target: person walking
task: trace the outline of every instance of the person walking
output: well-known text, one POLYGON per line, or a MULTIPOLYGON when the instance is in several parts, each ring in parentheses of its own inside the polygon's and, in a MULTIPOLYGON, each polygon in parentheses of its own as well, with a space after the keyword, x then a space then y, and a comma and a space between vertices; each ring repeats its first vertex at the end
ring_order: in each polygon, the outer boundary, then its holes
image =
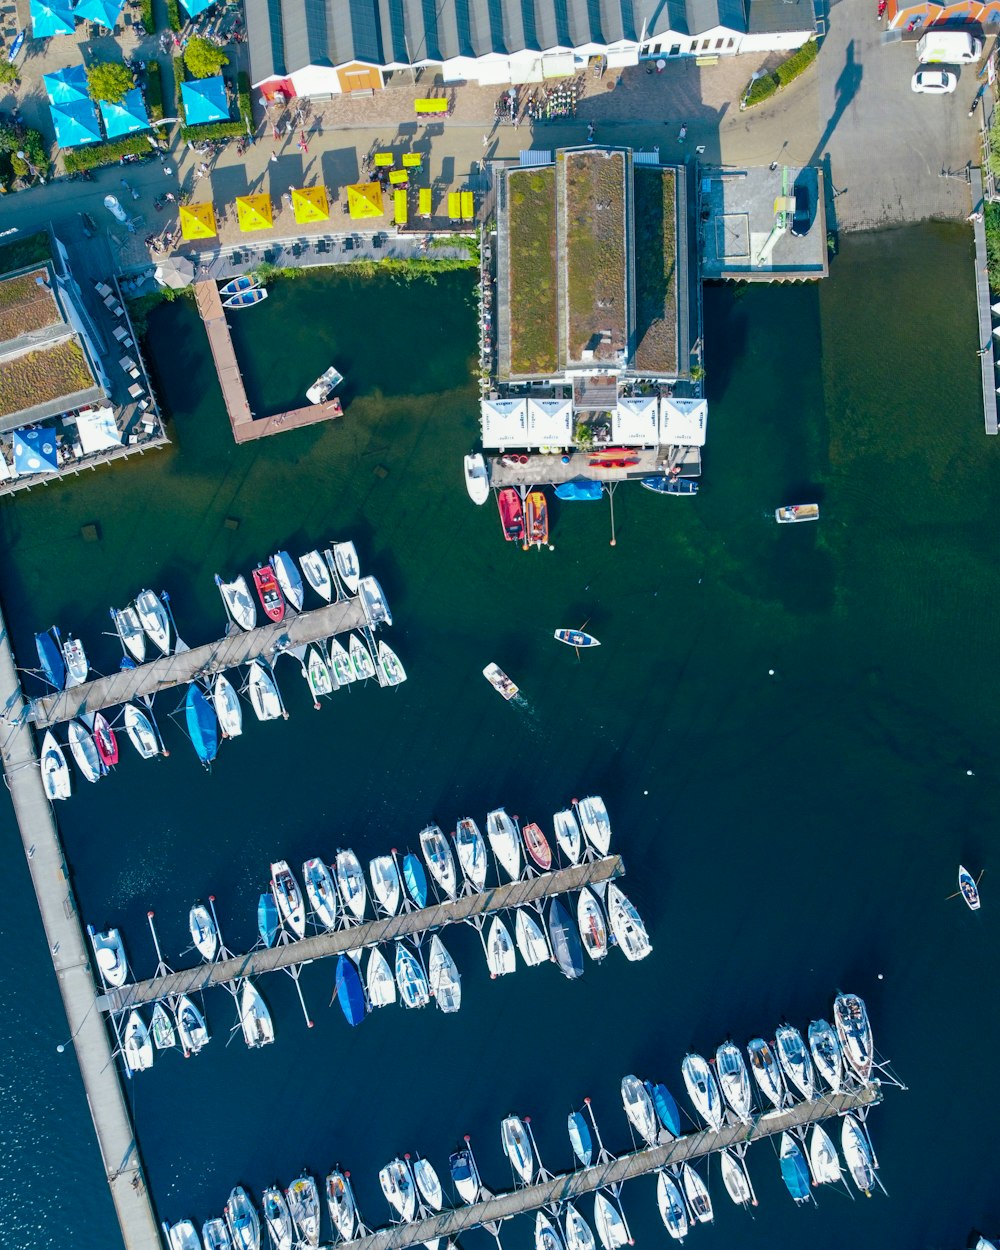
POLYGON ((678 135, 678 141, 683 143, 686 139, 687 131, 687 127, 686 123, 682 123, 678 135))

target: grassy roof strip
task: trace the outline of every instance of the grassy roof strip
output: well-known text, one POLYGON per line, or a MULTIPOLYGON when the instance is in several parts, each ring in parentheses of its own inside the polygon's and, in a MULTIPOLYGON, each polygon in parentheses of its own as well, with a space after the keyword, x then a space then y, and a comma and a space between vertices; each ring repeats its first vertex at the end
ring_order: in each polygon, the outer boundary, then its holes
POLYGON ((673 170, 637 166, 634 171, 634 206, 636 269, 636 368, 656 373, 675 371, 678 367, 677 285, 678 281, 676 258, 677 231, 676 210, 676 176, 673 170))
POLYGON ((599 150, 566 153, 565 160, 568 360, 579 361, 588 350, 596 361, 613 359, 616 353, 627 346, 628 324, 625 241, 625 160, 622 153, 599 150))
POLYGON ((510 259, 509 266, 510 337, 510 367, 512 375, 534 375, 554 372, 557 366, 556 200, 555 195, 555 170, 549 167, 512 171, 508 178, 510 259))
POLYGON ((21 335, 60 322, 61 318, 51 292, 46 285, 41 285, 38 280, 48 281, 46 270, 35 270, 28 273, 0 280, 0 342, 13 339, 21 335))
POLYGON ((0 417, 15 413, 87 390, 96 385, 79 344, 73 339, 67 339, 48 348, 23 354, 0 364, 0 417))

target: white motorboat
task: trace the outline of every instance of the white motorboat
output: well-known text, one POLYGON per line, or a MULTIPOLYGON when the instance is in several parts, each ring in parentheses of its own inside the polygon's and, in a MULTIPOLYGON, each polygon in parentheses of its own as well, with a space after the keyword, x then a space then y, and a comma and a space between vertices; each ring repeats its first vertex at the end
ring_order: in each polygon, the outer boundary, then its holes
POLYGON ((371 654, 366 644, 356 634, 350 633, 348 647, 351 664, 356 680, 365 681, 376 677, 376 667, 371 654))
POLYGON ((489 497, 490 488, 488 471, 484 457, 480 452, 464 456, 464 470, 466 487, 470 497, 475 504, 480 505, 484 504, 489 497))
POLYGON ((232 738, 242 735, 242 707, 237 692, 225 674, 221 672, 216 675, 212 691, 212 703, 224 738, 232 738))
POLYGON ((436 824, 425 828, 419 835, 420 846, 425 861, 434 879, 448 898, 453 899, 457 896, 457 874, 454 858, 444 833, 436 824))
POLYGON ((566 1202, 564 1209, 563 1218, 566 1244, 567 1250, 595 1250, 595 1239, 592 1231, 586 1221, 571 1202, 566 1202))
POLYGON ((621 1093, 623 1105, 628 1119, 642 1140, 649 1146, 653 1146, 657 1143, 659 1130, 654 1105, 645 1084, 633 1075, 627 1075, 621 1082, 621 1093))
POLYGON ((335 883, 327 865, 320 858, 311 858, 303 863, 303 878, 306 894, 314 914, 325 929, 332 931, 336 927, 337 915, 337 893, 335 883))
POLYGON ((68 742, 71 753, 84 778, 89 782, 97 782, 107 771, 98 753, 93 735, 88 728, 75 718, 68 722, 68 742))
POLYGON ((351 684, 357 679, 347 651, 335 636, 329 639, 329 658, 332 671, 338 687, 351 684))
POLYGON ((567 809, 554 814, 553 819, 554 834, 557 845, 572 866, 578 863, 582 847, 582 837, 579 825, 572 809, 567 809))
POLYGON ((438 1007, 445 1013, 455 1013, 461 1008, 461 978, 454 960, 438 935, 434 934, 431 940, 428 962, 428 978, 430 990, 435 998, 438 1007))
POLYGON ((271 863, 271 890, 283 922, 296 939, 302 939, 305 934, 305 908, 301 890, 287 862, 282 860, 271 863))
POLYGON ((596 1191, 594 1201, 594 1223, 604 1250, 616 1250, 632 1242, 631 1236, 619 1206, 601 1191, 596 1191))
POLYGON ((782 1073, 772 1050, 763 1038, 755 1038, 750 1041, 747 1048, 750 1061, 750 1069, 760 1089, 775 1108, 779 1109, 785 1104, 787 1097, 782 1073))
POLYGON ((50 730, 46 730, 41 747, 41 774, 46 794, 50 801, 66 799, 71 796, 71 780, 69 768, 61 747, 50 730))
POLYGON ((749 1125, 752 1121, 752 1096, 749 1076, 742 1052, 732 1041, 727 1041, 718 1047, 716 1054, 716 1072, 723 1096, 730 1107, 739 1119, 749 1125))
POLYGON ((232 581, 226 582, 216 573, 215 580, 228 614, 235 624, 244 631, 252 631, 257 625, 257 614, 256 603, 251 594, 244 576, 240 575, 232 581))
POLYGON ((208 1220, 202 1226, 202 1234, 204 1250, 233 1250, 230 1234, 224 1219, 216 1217, 208 1220))
POLYGON ((527 1127, 523 1120, 515 1116, 508 1116, 501 1122, 501 1143, 515 1173, 525 1185, 531 1185, 535 1174, 536 1163, 534 1150, 527 1127))
POLYGON ((363 920, 367 902, 367 891, 363 869, 355 853, 350 849, 337 851, 334 869, 340 893, 344 906, 356 920, 363 920))
POLYGON ((378 664, 383 676, 383 684, 389 687, 398 686, 407 679, 405 669, 395 652, 383 641, 379 641, 377 649, 378 664))
POLYGON ((153 590, 145 589, 139 595, 134 602, 135 611, 147 636, 163 655, 169 654, 170 646, 170 624, 169 617, 162 599, 153 590))
POLYGON ((149 1029, 137 1010, 132 1010, 127 1019, 123 1033, 122 1049, 126 1065, 130 1072, 137 1072, 151 1068, 154 1060, 153 1046, 149 1029))
POLYGON ((717 1131, 721 1129, 724 1118, 724 1107, 716 1080, 707 1061, 700 1054, 688 1053, 682 1063, 682 1074, 689 1097, 698 1112, 710 1127, 717 1131))
POLYGON ((170 1016, 162 1002, 157 1002, 153 1008, 150 1027, 150 1031, 156 1050, 162 1050, 174 1048, 177 1044, 176 1029, 170 1016))
POLYGON ((94 951, 98 972, 105 988, 115 988, 124 985, 128 975, 128 967, 121 936, 117 928, 112 928, 104 932, 96 932, 92 926, 88 926, 88 931, 94 951))
POLYGON ((260 1226, 258 1214, 245 1190, 240 1185, 233 1189, 225 1205, 225 1215, 235 1250, 260 1250, 260 1226))
POLYGON ((481 892, 485 885, 488 862, 486 846, 477 824, 472 818, 466 817, 458 821, 454 834, 457 857, 467 883, 475 892, 481 892))
POLYGON ((468 1204, 476 1203, 482 1187, 479 1172, 471 1149, 465 1148, 452 1154, 449 1159, 449 1169, 457 1191, 461 1199, 468 1204))
POLYGON ((552 954, 543 929, 526 908, 518 908, 515 914, 515 939, 523 960, 527 966, 537 966, 552 959, 552 954))
POLYGON ((605 898, 609 923, 617 944, 628 960, 633 961, 641 960, 651 953, 652 947, 646 928, 636 908, 614 882, 609 882, 605 898))
POLYGON ((177 1001, 175 1007, 175 1017, 180 1044, 185 1054, 198 1054, 210 1040, 205 1017, 187 995, 182 995, 177 1001))
POLYGON ((304 600, 304 586, 297 564, 287 551, 282 550, 275 553, 270 560, 270 564, 286 601, 294 610, 301 612, 304 600))
POLYGON ((427 1207, 436 1212, 442 1210, 443 1200, 443 1191, 437 1172, 427 1159, 419 1157, 412 1164, 412 1169, 417 1188, 420 1196, 427 1207))
POLYGON ((817 1184, 828 1184, 839 1183, 842 1177, 840 1161, 832 1139, 821 1125, 817 1123, 812 1126, 809 1143, 809 1159, 813 1178, 817 1184))
POLYGON ((395 976, 400 995, 405 1006, 409 1008, 425 1007, 430 1001, 430 993, 427 978, 418 960, 401 941, 396 941, 395 976))
POLYGON ((68 635, 61 647, 66 669, 66 690, 85 683, 89 672, 89 666, 83 646, 80 640, 68 635))
POLYGON ((291 1184, 286 1192, 289 1211, 299 1235, 299 1246, 318 1247, 320 1228, 320 1207, 318 1190, 314 1177, 304 1173, 291 1184))
POLYGON ((189 913, 189 929, 194 947, 205 962, 211 963, 215 960, 219 947, 219 937, 216 922, 209 908, 200 902, 192 906, 189 913))
POLYGON ((493 920, 488 934, 486 947, 487 961, 491 979, 513 973, 516 968, 516 958, 514 945, 509 932, 500 917, 496 916, 493 920))
POLYGON ((139 664, 144 663, 146 651, 146 639, 141 623, 133 605, 129 604, 123 609, 110 609, 110 614, 119 638, 126 653, 139 664))
POLYGON ((162 747, 158 734, 149 716, 134 704, 126 703, 123 709, 124 725, 128 738, 139 755, 145 759, 152 758, 160 754, 162 747))
POLYGON ((812 1100, 816 1091, 815 1071, 807 1048, 799 1030, 787 1024, 783 1024, 775 1032, 775 1045, 779 1063, 789 1086, 795 1086, 806 1100, 812 1100))
POLYGON ((391 626, 392 618, 386 597, 377 579, 370 575, 360 579, 357 589, 368 621, 373 629, 383 624, 391 626))
POLYGON ((373 947, 369 955, 366 976, 366 985, 369 1001, 372 1007, 381 1007, 395 1003, 397 995, 396 983, 388 962, 377 946, 373 947))
POLYGON ((698 1222, 712 1222, 714 1217, 712 1205, 707 1188, 700 1176, 689 1163, 684 1163, 681 1168, 681 1178, 683 1190, 690 1211, 694 1219, 698 1222))
POLYGON ((657 1198, 660 1214, 668 1233, 677 1241, 682 1242, 687 1234, 689 1225, 686 1205, 680 1190, 674 1180, 666 1171, 660 1170, 657 1175, 657 1198))
POLYGON ((857 1188, 869 1196, 875 1183, 874 1170, 876 1165, 865 1130, 853 1115, 845 1114, 842 1123, 841 1145, 848 1170, 857 1188))
POLYGON ((194 1226, 191 1220, 184 1219, 166 1228, 169 1250, 201 1250, 201 1246, 194 1226))
POLYGON ((722 1177, 727 1191, 734 1204, 744 1206, 757 1205, 743 1160, 727 1147, 719 1153, 722 1177))
POLYGON ((401 897, 401 885, 398 868, 392 856, 382 855, 370 860, 369 871, 373 893, 378 903, 388 915, 395 915, 398 909, 401 897))
POLYGON ((809 1024, 808 1035, 809 1045, 813 1060, 818 1071, 834 1092, 839 1092, 842 1086, 844 1077, 844 1065, 841 1045, 836 1032, 826 1020, 814 1020, 809 1024))
POLYGON ((261 1196, 263 1213, 266 1226, 275 1250, 291 1250, 294 1238, 294 1230, 291 1217, 284 1194, 277 1186, 264 1189, 261 1196))
POLYGON ((343 584, 349 595, 355 595, 359 593, 360 579, 360 567, 357 551, 353 541, 346 541, 332 544, 332 552, 336 570, 343 584))
POLYGON ((239 1013, 244 1039, 249 1048, 258 1048, 273 1043, 275 1034, 272 1018, 268 1008, 257 989, 248 978, 243 981, 239 1001, 239 1013))
POLYGON ((539 1210, 536 1215, 534 1235, 534 1242, 535 1250, 565 1250, 561 1233, 556 1225, 543 1210, 539 1210))
POLYGON ((284 708, 272 673, 260 659, 255 659, 249 664, 248 677, 248 692, 251 704, 258 719, 262 722, 282 718, 284 714, 284 708))
POLYGON ((405 1222, 413 1221, 416 1211, 416 1188, 408 1161, 397 1158, 379 1171, 379 1180, 386 1199, 405 1222))
POLYGON ((591 959, 599 962, 606 956, 608 949, 608 936, 607 927, 600 904, 591 889, 585 886, 580 893, 577 905, 577 920, 583 947, 591 959))
POLYGON ((845 1060, 856 1075, 865 1083, 870 1079, 874 1060, 872 1032, 865 1004, 859 996, 851 994, 838 994, 834 1003, 834 1021, 845 1060))
POLYGON ((353 1238, 357 1219, 356 1206, 349 1179, 342 1171, 334 1170, 327 1176, 325 1187, 328 1208, 333 1228, 342 1241, 349 1241, 353 1238))
POLYGON ((343 380, 343 375, 332 365, 306 390, 306 396, 311 404, 320 404, 325 402, 336 388, 343 380))
POLYGON ((487 818, 487 836, 495 857, 512 881, 516 881, 520 876, 522 866, 521 851, 521 842, 515 824, 502 808, 489 812, 487 818))
POLYGON ((609 849, 611 833, 610 821, 603 799, 598 796, 592 796, 579 801, 576 805, 577 814, 584 834, 593 849, 601 856, 607 855, 609 849))
POLYGON ((333 595, 333 585, 328 566, 319 551, 315 549, 302 555, 299 560, 302 573, 309 585, 317 594, 320 598, 329 604, 333 595))

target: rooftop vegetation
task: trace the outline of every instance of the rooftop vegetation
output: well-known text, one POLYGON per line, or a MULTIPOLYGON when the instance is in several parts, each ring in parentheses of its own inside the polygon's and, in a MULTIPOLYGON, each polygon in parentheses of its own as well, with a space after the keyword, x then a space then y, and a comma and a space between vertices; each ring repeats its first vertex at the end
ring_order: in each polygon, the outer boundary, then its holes
POLYGON ((513 171, 508 177, 509 223, 509 284, 511 372, 516 375, 553 373, 557 366, 556 212, 554 167, 513 171))
POLYGON ((636 266, 636 368, 653 372, 673 372, 678 366, 676 238, 676 179, 673 171, 640 166, 634 169, 634 207, 636 266))
POLYGON ((0 275, 23 268, 28 265, 35 264, 50 260, 52 256, 49 235, 44 230, 37 233, 10 241, 0 246, 0 275))
POLYGON ((566 275, 568 314, 568 357, 580 361, 585 350, 593 351, 595 360, 608 360, 627 343, 624 158, 620 152, 587 151, 568 153, 565 158, 566 212, 566 275))
POLYGON ((0 364, 0 416, 5 416, 90 389, 94 384, 94 380, 78 343, 72 338, 50 347, 19 356, 0 364))
POLYGON ((46 284, 49 279, 45 270, 35 270, 28 273, 0 281, 0 342, 16 338, 20 335, 54 324, 61 320, 51 292, 46 285, 42 285, 37 281, 40 277, 46 284))

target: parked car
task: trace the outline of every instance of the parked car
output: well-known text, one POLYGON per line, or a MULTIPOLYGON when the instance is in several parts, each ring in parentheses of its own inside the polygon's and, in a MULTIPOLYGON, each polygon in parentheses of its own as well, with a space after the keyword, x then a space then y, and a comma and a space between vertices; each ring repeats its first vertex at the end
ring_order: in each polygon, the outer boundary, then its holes
POLYGON ((791 235, 798 237, 802 237, 809 233, 813 220, 812 198, 808 187, 798 182, 793 189, 795 208, 791 225, 791 235))
POLYGON ((912 91, 916 93, 937 94, 946 94, 953 93, 956 89, 958 80, 957 75, 951 72, 922 67, 914 73, 911 84, 912 91))

